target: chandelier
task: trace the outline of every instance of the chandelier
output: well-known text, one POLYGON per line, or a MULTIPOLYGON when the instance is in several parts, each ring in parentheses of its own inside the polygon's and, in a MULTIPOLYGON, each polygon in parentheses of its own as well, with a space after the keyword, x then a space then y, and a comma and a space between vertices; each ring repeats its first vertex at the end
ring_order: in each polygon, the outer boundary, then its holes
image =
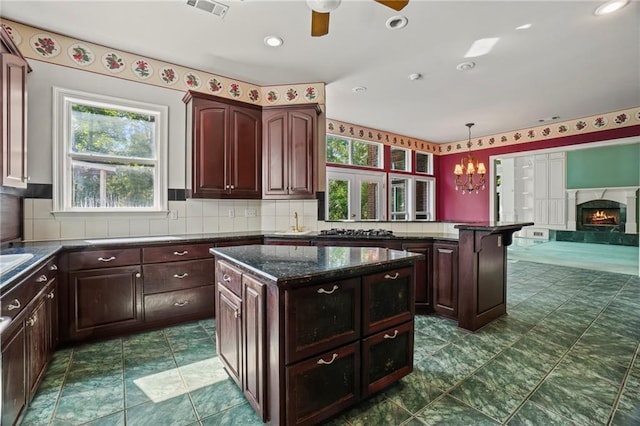
POLYGON ((469 139, 467 145, 469 149, 468 155, 461 160, 460 163, 455 165, 454 174, 456 175, 455 182, 456 190, 461 190, 463 195, 467 192, 471 193, 474 189, 477 194, 480 189, 485 189, 485 179, 486 169, 483 162, 478 162, 471 154, 471 128, 475 123, 467 123, 469 134, 469 139), (478 177, 477 182, 474 182, 475 173, 478 177), (466 178, 462 176, 466 174, 466 178))

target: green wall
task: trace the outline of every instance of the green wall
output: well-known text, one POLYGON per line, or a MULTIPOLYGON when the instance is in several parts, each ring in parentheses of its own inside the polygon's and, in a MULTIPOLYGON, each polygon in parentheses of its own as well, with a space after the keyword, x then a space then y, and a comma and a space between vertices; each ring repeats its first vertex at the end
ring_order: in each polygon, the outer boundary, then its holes
POLYGON ((566 152, 566 185, 568 189, 640 186, 640 143, 631 144, 576 150, 570 150, 566 152))

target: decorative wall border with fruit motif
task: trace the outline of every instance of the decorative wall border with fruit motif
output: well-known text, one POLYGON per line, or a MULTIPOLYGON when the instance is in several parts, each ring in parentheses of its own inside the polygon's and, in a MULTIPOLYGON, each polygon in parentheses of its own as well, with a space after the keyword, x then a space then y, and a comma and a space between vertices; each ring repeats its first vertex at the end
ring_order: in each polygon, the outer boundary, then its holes
POLYGON ((445 155, 484 149, 500 146, 507 146, 527 143, 586 133, 596 132, 640 124, 640 107, 619 111, 534 127, 511 131, 472 139, 470 147, 468 140, 450 143, 438 144, 418 139, 327 118, 326 125, 327 134, 339 135, 377 142, 387 145, 404 147, 419 151, 431 152, 436 155, 445 155))
POLYGON ((72 38, 56 33, 40 29, 2 18, 2 24, 26 58, 42 61, 77 69, 180 91, 193 90, 243 102, 265 106, 316 103, 325 105, 325 84, 320 82, 275 86, 262 86, 177 65, 135 54, 72 38))
POLYGON ((326 133, 331 135, 342 136, 363 140, 381 143, 385 145, 396 146, 411 149, 415 151, 430 152, 434 154, 438 152, 438 144, 422 140, 380 130, 361 126, 327 118, 326 123, 326 133))

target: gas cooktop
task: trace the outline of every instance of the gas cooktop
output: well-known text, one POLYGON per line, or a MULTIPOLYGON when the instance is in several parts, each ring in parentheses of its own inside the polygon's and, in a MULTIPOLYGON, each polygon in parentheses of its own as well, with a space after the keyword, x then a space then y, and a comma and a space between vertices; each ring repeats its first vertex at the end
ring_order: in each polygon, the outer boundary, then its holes
POLYGON ((389 230, 379 229, 342 229, 332 228, 328 230, 321 230, 320 235, 332 236, 341 237, 377 237, 394 238, 393 232, 389 230))

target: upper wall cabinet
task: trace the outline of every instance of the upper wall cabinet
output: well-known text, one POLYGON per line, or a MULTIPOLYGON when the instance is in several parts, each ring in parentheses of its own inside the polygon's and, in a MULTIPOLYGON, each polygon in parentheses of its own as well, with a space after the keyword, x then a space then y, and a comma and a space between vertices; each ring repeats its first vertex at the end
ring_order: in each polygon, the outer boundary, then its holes
POLYGON ((265 109, 263 113, 263 199, 301 199, 314 197, 314 164, 315 160, 318 105, 283 107, 265 109))
POLYGON ((20 188, 27 188, 27 170, 26 105, 26 76, 31 69, 13 41, 4 28, 0 25, 0 71, 1 93, 2 98, 0 104, 0 132, 2 139, 1 185, 20 188))
POLYGON ((187 120, 187 163, 186 172, 187 198, 226 198, 257 199, 261 198, 262 133, 261 108, 200 93, 189 91, 183 99, 187 106, 186 114, 187 120))

